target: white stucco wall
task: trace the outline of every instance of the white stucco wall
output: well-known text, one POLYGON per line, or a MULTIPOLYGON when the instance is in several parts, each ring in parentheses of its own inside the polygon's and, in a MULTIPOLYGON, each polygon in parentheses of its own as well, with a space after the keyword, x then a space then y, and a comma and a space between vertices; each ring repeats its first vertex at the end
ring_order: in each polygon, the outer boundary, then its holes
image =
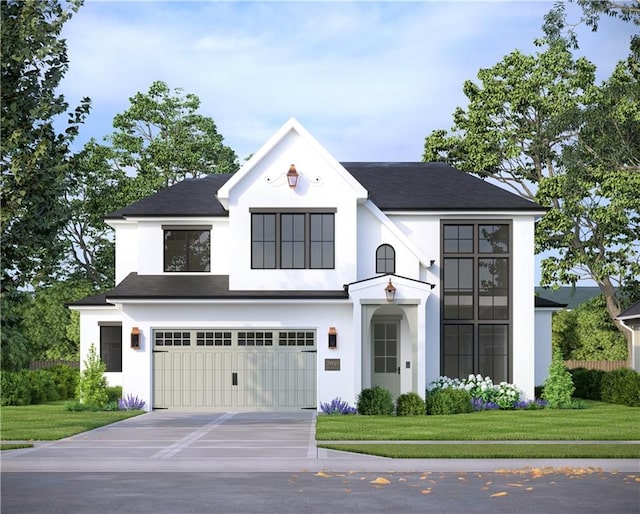
POLYGON ((131 222, 119 221, 111 221, 110 223, 115 232, 115 283, 117 284, 123 280, 129 273, 138 271, 138 254, 139 242, 137 228, 137 224, 131 222))
POLYGON ((535 302, 534 293, 535 289, 534 272, 535 268, 534 253, 534 216, 514 216, 512 230, 512 292, 513 304, 512 309, 513 331, 512 355, 513 369, 513 383, 519 387, 528 399, 534 399, 535 377, 535 302))
POLYGON ((376 276, 376 250, 382 244, 389 244, 394 248, 396 260, 395 273, 402 276, 421 280, 421 264, 416 255, 406 246, 404 242, 376 217, 369 208, 364 205, 358 205, 357 236, 358 255, 357 266, 357 276, 351 281, 360 280, 376 276))

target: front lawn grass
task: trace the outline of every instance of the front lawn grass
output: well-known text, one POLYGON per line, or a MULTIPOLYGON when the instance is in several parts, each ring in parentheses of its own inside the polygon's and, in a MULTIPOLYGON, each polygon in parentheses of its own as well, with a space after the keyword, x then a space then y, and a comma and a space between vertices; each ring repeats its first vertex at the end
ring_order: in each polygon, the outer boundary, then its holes
POLYGON ((124 419, 139 415, 142 411, 86 411, 74 412, 66 410, 63 401, 24 406, 4 406, 1 410, 0 440, 8 441, 55 440, 67 437, 124 419))
POLYGON ((640 458, 640 445, 634 444, 527 444, 470 444, 466 443, 448 444, 387 444, 383 443, 369 444, 348 443, 346 444, 318 444, 323 448, 394 458, 436 459, 441 458, 471 458, 475 459, 506 458, 640 458))
POLYGON ((585 400, 586 409, 565 410, 553 409, 502 411, 481 411, 468 414, 406 417, 346 415, 321 415, 317 416, 316 437, 317 441, 416 440, 458 440, 462 441, 479 440, 491 441, 506 440, 559 440, 574 441, 605 440, 640 440, 640 408, 623 406, 585 400))

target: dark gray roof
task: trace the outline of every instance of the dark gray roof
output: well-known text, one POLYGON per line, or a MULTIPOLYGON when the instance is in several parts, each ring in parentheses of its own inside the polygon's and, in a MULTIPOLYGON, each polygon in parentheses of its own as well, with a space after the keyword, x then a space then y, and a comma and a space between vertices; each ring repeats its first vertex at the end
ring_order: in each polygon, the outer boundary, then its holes
MULTIPOLYGON (((382 210, 488 210, 493 211, 520 210, 545 212, 542 207, 479 178, 457 170, 445 163, 400 162, 344 162, 343 166, 369 193, 370 200, 382 210)), ((211 216, 228 216, 227 212, 215 196, 220 187, 230 178, 231 174, 214 174, 198 179, 188 179, 110 214, 105 218, 172 216, 184 217, 211 216)))
POLYGON ((171 216, 187 217, 212 216, 227 216, 228 212, 223 207, 215 196, 219 188, 230 179, 231 174, 214 174, 196 179, 187 179, 172 186, 161 190, 154 194, 108 215, 106 219, 120 218, 129 216, 138 217, 171 216))
POLYGON ((585 302, 593 298, 601 293, 600 288, 596 286, 578 286, 574 287, 570 286, 559 287, 557 290, 549 288, 535 287, 536 295, 541 296, 564 305, 569 309, 573 309, 585 302))
POLYGON ((105 306, 112 305, 107 302, 106 297, 106 293, 101 293, 89 296, 75 302, 68 303, 67 306, 105 306))
POLYGON ((536 295, 535 298, 535 308, 555 308, 560 309, 568 307, 566 304, 562 304, 536 295))
POLYGON ((640 318, 640 301, 639 301, 625 310, 619 314, 618 318, 627 318, 631 317, 636 318, 640 318))
POLYGON ((512 210, 545 211, 542 207, 504 189, 472 175, 458 170, 445 163, 401 162, 343 162, 342 164, 369 192, 370 200, 382 210, 486 210, 495 211, 512 210))
POLYGON ((249 291, 229 291, 229 275, 139 275, 135 273, 131 273, 113 289, 106 294, 107 301, 113 302, 119 300, 144 299, 171 299, 175 300, 198 299, 329 299, 345 299, 349 296, 344 289, 320 291, 294 290, 269 291, 265 290, 249 291))

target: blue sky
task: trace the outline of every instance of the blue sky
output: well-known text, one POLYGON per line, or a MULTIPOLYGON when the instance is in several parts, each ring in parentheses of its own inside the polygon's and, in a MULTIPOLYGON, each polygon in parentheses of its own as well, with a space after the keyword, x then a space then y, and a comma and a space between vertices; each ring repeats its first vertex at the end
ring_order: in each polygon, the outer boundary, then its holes
MULTIPOLYGON (((552 5, 550 1, 402 2, 339 2, 103 1, 87 0, 76 16, 65 26, 63 36, 68 40, 70 67, 60 88, 72 106, 86 95, 93 101, 92 111, 80 134, 79 144, 93 137, 99 139, 111 132, 112 117, 128 107, 128 98, 139 91, 146 91, 154 80, 163 80, 171 87, 195 94, 202 100, 201 113, 214 119, 226 142, 243 159, 260 147, 291 115, 297 118, 338 160, 403 161, 420 160, 425 136, 435 129, 450 127, 454 107, 467 105, 462 90, 463 80, 475 78, 479 68, 491 66, 515 49, 528 53, 534 52, 533 40, 541 35, 542 18, 552 5)), ((584 29, 581 38, 581 53, 597 64, 600 78, 606 78, 617 61, 627 55, 632 26, 616 20, 604 19, 597 34, 584 29)), ((570 3, 574 21, 579 10, 570 3)))

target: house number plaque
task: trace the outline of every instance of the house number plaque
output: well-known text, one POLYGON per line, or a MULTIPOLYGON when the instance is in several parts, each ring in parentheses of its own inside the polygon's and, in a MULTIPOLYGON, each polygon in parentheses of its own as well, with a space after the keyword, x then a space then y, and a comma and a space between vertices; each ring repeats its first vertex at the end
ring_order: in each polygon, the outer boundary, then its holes
POLYGON ((340 371, 340 359, 325 359, 325 371, 340 371))

